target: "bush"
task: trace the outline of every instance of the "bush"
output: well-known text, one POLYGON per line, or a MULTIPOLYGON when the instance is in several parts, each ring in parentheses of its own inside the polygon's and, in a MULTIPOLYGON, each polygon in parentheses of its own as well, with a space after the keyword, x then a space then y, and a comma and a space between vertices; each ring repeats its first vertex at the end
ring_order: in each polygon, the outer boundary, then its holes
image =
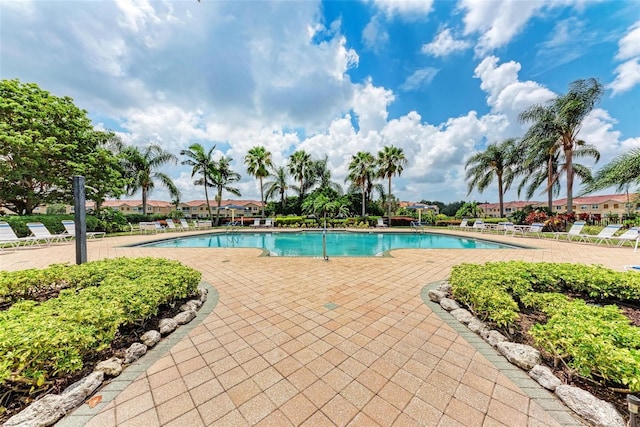
MULTIPOLYGON (((195 294, 201 273, 173 261, 151 258, 109 260, 65 267, 55 266, 37 273, 28 271, 19 291, 23 295, 30 285, 36 287, 63 288, 58 296, 40 303, 29 300, 18 300, 7 310, 0 312, 0 386, 16 389, 25 388, 35 390, 50 387, 56 377, 64 376, 81 370, 85 359, 106 348, 115 339, 119 327, 139 323, 156 314, 160 305, 195 294)), ((10 274, 15 281, 21 272, 10 274)), ((7 278, 2 274, 0 278, 6 284, 7 278)), ((12 296, 19 299, 17 294, 12 296)))
MULTIPOLYGON (((30 222, 42 222, 48 230, 53 234, 59 234, 65 231, 62 220, 73 220, 75 219, 74 215, 26 215, 24 216, 7 216, 2 219, 7 222, 8 222, 18 237, 25 237, 31 234, 26 224, 30 222)), ((87 231, 106 231, 101 228, 101 222, 97 217, 90 215, 86 215, 86 227, 87 231)))

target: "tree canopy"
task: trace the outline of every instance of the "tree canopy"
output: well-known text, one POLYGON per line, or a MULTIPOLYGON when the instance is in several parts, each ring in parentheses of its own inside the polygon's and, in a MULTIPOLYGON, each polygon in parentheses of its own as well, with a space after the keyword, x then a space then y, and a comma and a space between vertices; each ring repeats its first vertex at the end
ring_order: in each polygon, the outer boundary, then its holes
POLYGON ((78 108, 69 97, 56 97, 32 83, 25 83, 15 80, 0 80, 0 204, 20 214, 29 214, 40 204, 62 203, 71 204, 73 199, 72 176, 77 175, 85 176, 87 187, 87 197, 99 204, 107 197, 117 197, 124 193, 124 183, 120 166, 115 153, 111 150, 115 137, 114 133, 95 130, 85 110, 78 108))

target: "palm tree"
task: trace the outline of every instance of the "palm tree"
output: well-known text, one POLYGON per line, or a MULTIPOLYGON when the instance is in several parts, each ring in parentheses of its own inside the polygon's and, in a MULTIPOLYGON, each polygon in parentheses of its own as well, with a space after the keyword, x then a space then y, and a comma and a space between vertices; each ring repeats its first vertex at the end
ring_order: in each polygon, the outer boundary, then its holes
POLYGON ((262 208, 262 217, 264 217, 264 199, 263 178, 269 176, 269 169, 272 165, 271 153, 262 146, 257 146, 250 149, 244 158, 244 162, 247 167, 247 171, 249 174, 258 178, 260 187, 262 208))
POLYGON ((573 193, 574 171, 573 163, 574 151, 579 147, 585 145, 584 141, 577 139, 582 122, 586 115, 591 112, 604 93, 604 88, 595 78, 577 80, 571 83, 568 94, 562 96, 558 96, 547 106, 535 105, 522 112, 519 117, 522 122, 532 122, 534 126, 538 126, 545 129, 545 136, 553 140, 560 146, 564 156, 565 163, 564 170, 566 174, 567 186, 567 213, 573 213, 573 193))
POLYGON ((614 158, 611 162, 606 165, 596 173, 592 183, 588 185, 584 193, 585 194, 611 187, 616 187, 616 191, 626 191, 632 183, 640 184, 640 148, 635 148, 614 158))
POLYGON ((128 182, 126 186, 126 192, 130 196, 141 189, 143 210, 145 216, 147 213, 147 197, 151 193, 155 186, 154 180, 158 180, 168 189, 171 196, 176 198, 181 194, 169 176, 156 170, 160 167, 168 163, 176 164, 177 160, 176 156, 164 150, 158 145, 152 144, 141 150, 137 147, 130 146, 125 148, 122 152, 122 156, 123 166, 128 182))
POLYGON ((349 173, 346 179, 351 181, 361 189, 362 193, 362 217, 365 216, 367 190, 368 184, 369 186, 375 173, 375 159, 373 155, 368 152, 361 151, 353 155, 350 163, 348 167, 349 173))
POLYGON ((468 159, 465 165, 466 173, 466 180, 468 180, 468 194, 470 194, 475 187, 481 193, 490 185, 493 180, 494 176, 497 178, 498 184, 500 210, 500 217, 504 216, 503 202, 504 194, 510 187, 515 176, 514 165, 517 151, 514 139, 507 139, 500 143, 494 143, 487 146, 486 150, 475 154, 468 159))
POLYGON ((391 191, 392 177, 395 175, 401 175, 404 167, 408 162, 402 149, 402 148, 391 146, 386 146, 379 152, 377 161, 378 171, 377 175, 381 178, 388 178, 388 191, 387 195, 388 199, 388 211, 388 223, 391 227, 391 202, 393 198, 391 191))
POLYGON ((299 182, 299 186, 297 189, 299 193, 300 204, 303 200, 305 187, 305 180, 309 175, 309 169, 311 168, 312 164, 311 158, 309 154, 303 150, 299 150, 290 155, 288 165, 289 173, 299 182))
POLYGON ((207 152, 202 145, 198 143, 194 143, 186 150, 181 150, 180 155, 186 156, 187 160, 182 161, 181 164, 191 166, 192 168, 191 177, 193 178, 197 173, 203 176, 194 182, 195 185, 204 185, 205 196, 209 217, 213 226, 213 218, 209 201, 208 192, 207 188, 212 185, 211 184, 209 173, 213 163, 212 154, 216 147, 215 143, 207 152))
POLYGON ((328 166, 328 157, 329 156, 325 155, 324 159, 313 161, 310 168, 313 172, 314 179, 313 180, 313 184, 318 184, 318 188, 322 190, 326 189, 330 189, 334 191, 339 195, 343 195, 343 191, 341 185, 331 180, 331 172, 328 166))
POLYGON ((289 186, 287 182, 287 170, 283 167, 278 167, 273 170, 271 175, 274 177, 273 181, 269 181, 264 184, 266 189, 266 198, 268 199, 272 197, 276 194, 280 194, 280 198, 281 208, 283 213, 285 212, 286 194, 287 189, 288 190, 289 186))
POLYGON ((210 169, 210 173, 211 185, 217 189, 217 193, 216 198, 217 202, 216 213, 216 225, 219 225, 219 215, 223 190, 237 196, 241 196, 240 191, 236 188, 229 185, 230 184, 238 181, 241 179, 241 175, 231 169, 230 164, 233 159, 232 158, 223 156, 221 159, 213 164, 210 169))

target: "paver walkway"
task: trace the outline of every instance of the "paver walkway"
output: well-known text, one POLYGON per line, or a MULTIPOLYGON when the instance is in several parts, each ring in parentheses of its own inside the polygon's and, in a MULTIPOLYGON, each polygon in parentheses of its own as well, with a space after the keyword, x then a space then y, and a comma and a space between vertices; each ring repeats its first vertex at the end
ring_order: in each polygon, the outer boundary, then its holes
MULTIPOLYGON (((86 425, 93 426, 305 425, 314 426, 334 425, 551 426, 578 424, 544 389, 528 388, 505 374, 491 356, 481 353, 448 323, 421 300, 421 291, 426 284, 447 278, 451 266, 462 262, 480 262, 509 259, 600 264, 617 269, 638 259, 632 248, 611 248, 546 240, 493 236, 494 240, 531 245, 534 249, 468 250, 397 250, 388 258, 335 258, 329 259, 261 257, 258 249, 166 249, 127 247, 121 245, 151 238, 147 236, 125 236, 88 242, 89 260, 121 256, 158 256, 176 259, 203 272, 203 279, 219 292, 219 302, 204 320, 112 399, 91 410, 84 406, 81 413, 95 415, 86 425)), ((75 261, 74 245, 49 247, 0 253, 0 270, 11 270, 45 266, 54 263, 75 261)), ((67 417, 59 425, 73 425, 87 419, 67 417)))

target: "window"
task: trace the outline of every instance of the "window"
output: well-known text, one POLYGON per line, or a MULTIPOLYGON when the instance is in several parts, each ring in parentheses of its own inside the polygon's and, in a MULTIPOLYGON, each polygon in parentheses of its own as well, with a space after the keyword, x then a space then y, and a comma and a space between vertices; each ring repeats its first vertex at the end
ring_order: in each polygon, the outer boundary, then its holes
POLYGON ((597 210, 598 208, 599 210, 599 205, 597 204, 593 204, 595 205, 591 205, 591 209, 597 210))
POLYGON ((588 206, 586 205, 581 205, 580 208, 582 210, 587 210, 588 208, 588 206))
POLYGON ((617 204, 613 204, 613 208, 615 209, 618 209, 619 208, 619 204, 615 203, 617 204))
POLYGON ((603 207, 603 209, 608 209, 609 207, 609 205, 608 204, 604 204, 603 207))
POLYGON ((561 210, 562 207, 560 206, 555 206, 556 211, 557 210, 561 210))
POLYGON ((510 213, 511 212, 511 208, 507 208, 506 207, 505 212, 510 213))

